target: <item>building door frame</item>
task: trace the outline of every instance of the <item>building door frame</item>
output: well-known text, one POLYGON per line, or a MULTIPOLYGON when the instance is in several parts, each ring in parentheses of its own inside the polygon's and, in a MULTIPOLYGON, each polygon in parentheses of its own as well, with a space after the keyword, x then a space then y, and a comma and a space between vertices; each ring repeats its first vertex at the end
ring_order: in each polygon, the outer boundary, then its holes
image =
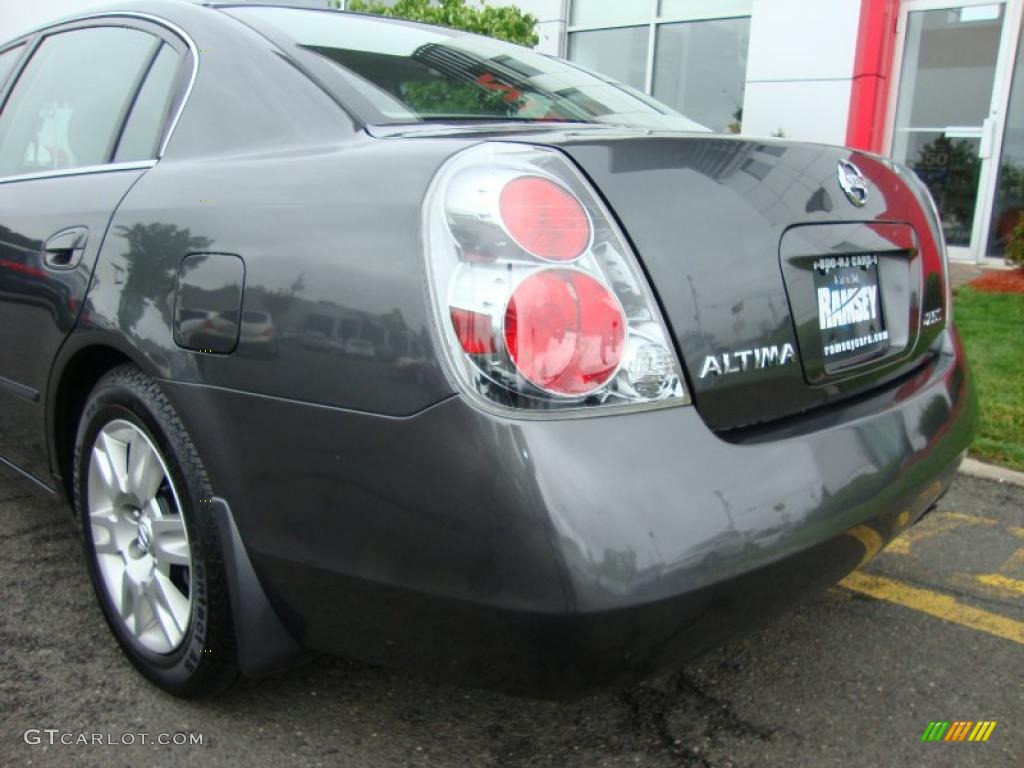
POLYGON ((886 154, 891 155, 893 150, 896 111, 903 72, 908 15, 920 11, 951 9, 972 6, 1002 5, 1004 17, 994 75, 993 90, 989 114, 981 131, 970 134, 981 139, 979 152, 983 160, 978 186, 977 200, 969 247, 949 246, 949 255, 953 259, 971 262, 996 262, 1000 260, 986 258, 986 251, 997 188, 998 168, 1008 107, 1024 5, 1024 0, 901 0, 898 17, 892 75, 887 103, 885 147, 886 154))

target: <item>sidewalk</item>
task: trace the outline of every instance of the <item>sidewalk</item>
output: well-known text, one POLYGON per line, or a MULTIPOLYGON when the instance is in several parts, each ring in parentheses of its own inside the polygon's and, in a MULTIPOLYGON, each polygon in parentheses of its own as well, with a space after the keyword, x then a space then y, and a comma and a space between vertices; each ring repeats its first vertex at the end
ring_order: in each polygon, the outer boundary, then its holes
POLYGON ((964 459, 959 471, 964 474, 971 476, 1024 487, 1024 473, 981 461, 969 457, 964 459))
POLYGON ((986 271, 993 270, 1005 270, 1011 268, 1005 265, 997 263, 989 264, 977 264, 968 262, 954 261, 950 261, 950 273, 953 287, 956 288, 966 284, 983 275, 986 271))

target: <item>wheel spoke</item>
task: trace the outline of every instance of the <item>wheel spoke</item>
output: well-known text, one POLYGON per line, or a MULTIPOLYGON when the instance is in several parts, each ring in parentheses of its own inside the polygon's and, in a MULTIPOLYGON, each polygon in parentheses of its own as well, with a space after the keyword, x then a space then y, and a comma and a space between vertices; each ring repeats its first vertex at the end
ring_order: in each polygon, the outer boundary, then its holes
POLYGON ((94 475, 99 481, 105 490, 105 495, 111 497, 118 493, 117 477, 111 462, 110 458, 103 445, 101 440, 97 440, 93 448, 91 464, 95 470, 94 475))
POLYGON ((141 638, 143 634, 157 618, 155 610, 147 593, 147 586, 145 584, 137 586, 133 596, 134 602, 134 634, 141 638))
POLYGON ((190 566, 190 560, 189 547, 183 522, 180 516, 175 515, 151 520, 154 541, 151 548, 151 554, 160 564, 190 566))
POLYGON ((157 620, 172 647, 179 641, 188 623, 190 606, 189 601, 177 588, 170 579, 158 571, 154 571, 154 579, 149 582, 147 590, 157 620))
POLYGON ((93 512, 90 516, 91 529, 94 549, 97 554, 121 554, 121 548, 118 542, 118 535, 119 519, 110 509, 100 512, 93 512))
POLYGON ((127 569, 122 569, 121 580, 120 599, 118 607, 119 613, 121 617, 129 627, 131 627, 130 620, 137 611, 136 606, 137 589, 130 577, 127 569))
POLYGON ((169 611, 162 603, 162 596, 158 593, 160 589, 155 578, 146 585, 145 595, 148 606, 154 617, 156 625, 159 629, 169 647, 174 647, 175 643, 173 625, 173 617, 169 615, 169 611))
POLYGON ((155 495, 163 480, 164 473, 155 453, 148 442, 139 434, 131 441, 131 449, 128 455, 127 472, 127 485, 126 490, 133 494, 141 507, 155 495))
POLYGON ((128 456, 127 444, 102 431, 93 449, 93 459, 96 464, 100 476, 105 484, 113 491, 123 493, 127 492, 128 474, 127 460, 128 456))

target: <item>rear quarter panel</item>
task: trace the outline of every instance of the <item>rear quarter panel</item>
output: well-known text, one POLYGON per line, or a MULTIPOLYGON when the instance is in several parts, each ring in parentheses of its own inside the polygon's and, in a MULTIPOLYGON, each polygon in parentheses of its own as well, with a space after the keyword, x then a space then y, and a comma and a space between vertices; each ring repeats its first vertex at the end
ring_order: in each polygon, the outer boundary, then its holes
POLYGON ((438 165, 469 141, 374 140, 361 131, 344 109, 259 35, 221 12, 176 3, 163 13, 193 36, 200 60, 194 87, 163 157, 134 187, 116 212, 95 271, 81 321, 83 329, 109 329, 142 355, 144 366, 160 377, 388 415, 412 414, 451 393, 432 348, 420 258, 419 229, 421 199, 438 165), (207 354, 178 348, 173 336, 177 276, 184 257, 197 251, 236 254, 245 262, 242 314, 261 322, 242 322, 239 344, 231 355, 207 354))
POLYGON ((382 414, 409 415, 451 393, 433 350, 422 273, 419 240, 420 203, 434 171, 452 148, 431 142, 381 141, 356 138, 334 146, 305 147, 267 154, 160 163, 140 181, 116 214, 86 305, 86 324, 120 329, 163 377, 382 414), (172 329, 177 275, 184 256, 198 251, 239 254, 245 264, 243 311, 265 313, 269 323, 244 324, 237 349, 230 356, 187 351, 174 344, 172 329), (275 354, 267 355, 266 342, 274 341, 275 354))

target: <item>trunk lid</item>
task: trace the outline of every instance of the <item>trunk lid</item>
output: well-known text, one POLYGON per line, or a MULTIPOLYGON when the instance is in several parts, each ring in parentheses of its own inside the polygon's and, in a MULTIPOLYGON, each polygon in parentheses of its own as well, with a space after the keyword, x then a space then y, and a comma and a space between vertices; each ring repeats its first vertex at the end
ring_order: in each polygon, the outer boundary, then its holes
POLYGON ((555 141, 590 177, 619 218, 653 284, 679 348, 697 408, 711 428, 723 430, 775 420, 858 394, 900 377, 922 364, 945 324, 944 268, 929 216, 910 184, 886 159, 829 146, 697 136, 624 136, 601 138, 589 131, 555 141))
POLYGON ((948 310, 943 261, 932 216, 907 173, 880 156, 824 145, 697 134, 683 134, 596 125, 422 125, 377 127, 370 132, 382 137, 503 140, 557 147, 573 159, 594 184, 620 222, 652 284, 677 345, 697 409, 710 428, 725 431, 777 420, 861 394, 905 376, 936 353, 948 310))

